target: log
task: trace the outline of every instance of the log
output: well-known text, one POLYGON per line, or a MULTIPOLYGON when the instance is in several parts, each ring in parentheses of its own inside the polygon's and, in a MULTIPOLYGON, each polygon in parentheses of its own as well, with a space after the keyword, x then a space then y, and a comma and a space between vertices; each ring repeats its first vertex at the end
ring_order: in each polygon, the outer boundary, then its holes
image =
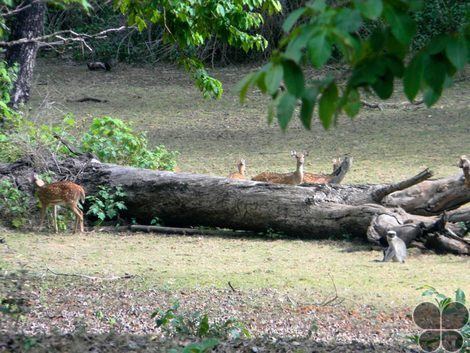
MULTIPOLYGON (((438 219, 432 214, 427 217, 402 210, 400 204, 408 205, 408 197, 401 200, 395 195, 411 188, 415 188, 428 181, 420 182, 432 174, 427 170, 405 181, 390 185, 303 185, 297 186, 274 184, 244 180, 231 180, 227 178, 193 174, 155 171, 102 163, 84 158, 70 158, 61 162, 59 168, 52 161, 49 168, 55 171, 67 171, 76 182, 84 186, 87 194, 94 194, 100 185, 121 186, 126 195, 127 218, 135 218, 140 224, 147 224, 156 216, 168 226, 187 227, 206 226, 258 232, 263 232, 269 229, 296 238, 320 238, 337 237, 346 234, 379 243, 387 230, 397 230, 398 236, 407 237, 407 242, 415 241, 437 251, 470 255, 470 244, 463 239, 450 236, 435 226, 438 219), (390 196, 397 202, 390 206, 390 196), (416 231, 410 232, 411 227, 416 231)), ((464 179, 460 176, 431 181, 440 185, 448 183, 446 203, 452 207, 470 202, 470 193, 465 192, 464 179)), ((30 161, 26 161, 0 166, 0 177, 13 177, 18 185, 30 190, 29 177, 33 171, 30 161)), ((414 196, 421 203, 431 203, 435 196, 425 187, 423 192, 414 196)))

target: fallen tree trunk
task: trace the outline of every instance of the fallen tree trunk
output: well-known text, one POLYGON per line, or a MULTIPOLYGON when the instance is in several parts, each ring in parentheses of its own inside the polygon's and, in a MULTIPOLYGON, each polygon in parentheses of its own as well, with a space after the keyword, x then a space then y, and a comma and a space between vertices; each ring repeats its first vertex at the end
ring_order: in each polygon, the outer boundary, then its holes
MULTIPOLYGON (((100 185, 121 186, 126 195, 127 216, 147 225, 153 217, 159 217, 167 226, 207 226, 259 232, 270 230, 301 238, 325 238, 348 234, 378 243, 389 229, 397 230, 399 235, 438 251, 470 255, 470 242, 458 236, 449 236, 443 227, 437 227, 438 217, 427 217, 409 212, 422 207, 409 207, 407 212, 402 209, 397 194, 404 192, 400 190, 421 182, 433 174, 427 170, 408 180, 391 185, 316 185, 290 186, 191 174, 154 171, 94 162, 86 159, 71 159, 61 162, 59 169, 76 177, 76 181, 84 186, 88 194, 94 194, 100 185), (392 206, 390 199, 396 201, 392 206)), ((454 208, 470 201, 470 193, 459 176, 430 182, 448 183, 446 198, 447 204, 454 208)), ((17 184, 29 187, 27 181, 32 172, 32 167, 26 162, 0 166, 0 176, 13 176, 17 184)), ((429 204, 434 196, 427 187, 424 192, 415 196, 419 201, 416 205, 429 204)), ((410 205, 408 193, 401 201, 405 205, 410 205)), ((52 163, 50 168, 58 172, 56 163, 52 163)), ((453 234, 459 233, 456 225, 453 234)))

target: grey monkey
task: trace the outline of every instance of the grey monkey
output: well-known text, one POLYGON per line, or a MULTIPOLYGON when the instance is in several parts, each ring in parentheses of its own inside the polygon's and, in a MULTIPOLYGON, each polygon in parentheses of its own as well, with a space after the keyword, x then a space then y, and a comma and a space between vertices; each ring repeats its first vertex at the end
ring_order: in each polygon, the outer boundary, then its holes
POLYGON ((388 231, 386 237, 389 247, 385 250, 384 255, 383 262, 393 261, 398 262, 404 263, 407 255, 407 250, 405 242, 396 235, 398 234, 394 231, 388 231))

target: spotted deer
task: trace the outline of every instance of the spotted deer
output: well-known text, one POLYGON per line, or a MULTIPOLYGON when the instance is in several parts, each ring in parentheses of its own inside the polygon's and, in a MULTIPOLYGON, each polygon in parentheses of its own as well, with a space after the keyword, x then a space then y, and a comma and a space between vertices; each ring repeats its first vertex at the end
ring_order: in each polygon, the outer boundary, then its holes
POLYGON ((296 159, 297 163, 296 171, 291 173, 284 173, 264 172, 252 178, 252 180, 257 181, 261 181, 280 184, 284 184, 297 185, 303 182, 304 175, 304 171, 305 157, 308 156, 308 152, 299 153, 294 150, 291 152, 291 156, 296 159))
POLYGON ((245 173, 246 171, 246 163, 245 159, 240 159, 237 164, 237 166, 238 172, 234 172, 229 174, 228 177, 230 179, 242 179, 242 180, 246 179, 245 173))
POLYGON ((81 186, 69 181, 61 181, 47 184, 35 174, 34 174, 32 179, 36 187, 36 195, 39 200, 41 208, 40 213, 40 220, 39 229, 42 229, 47 210, 51 205, 53 208, 53 225, 56 233, 58 232, 57 217, 57 206, 60 205, 68 207, 74 213, 76 218, 75 220, 74 233, 77 232, 77 228, 80 227, 80 232, 84 232, 83 213, 78 206, 79 202, 84 202, 85 198, 85 191, 81 186))
POLYGON ((303 181, 304 183, 321 184, 340 184, 346 174, 349 170, 352 164, 352 158, 348 156, 343 157, 345 158, 337 158, 333 159, 333 172, 330 174, 315 173, 311 173, 305 172, 303 181))

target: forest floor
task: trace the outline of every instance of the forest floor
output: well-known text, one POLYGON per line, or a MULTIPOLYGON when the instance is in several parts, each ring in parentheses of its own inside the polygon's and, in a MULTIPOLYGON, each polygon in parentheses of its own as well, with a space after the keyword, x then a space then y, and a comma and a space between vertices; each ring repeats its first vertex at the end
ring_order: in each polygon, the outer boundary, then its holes
MULTIPOLYGON (((22 298, 25 312, 15 318, 0 314, 0 351, 58 352, 167 351, 169 347, 180 347, 197 339, 183 336, 171 337, 156 327, 150 315, 157 308, 167 309, 177 299, 183 313, 207 312, 211 320, 220 321, 234 316, 243 322, 254 336, 248 340, 222 340, 216 351, 259 352, 274 351, 303 352, 415 352, 406 336, 419 333, 411 319, 412 307, 425 299, 417 288, 427 284, 450 296, 459 287, 470 293, 469 259, 449 255, 441 256, 412 252, 406 265, 378 263, 382 252, 348 241, 307 241, 280 239, 247 239, 93 233, 81 236, 18 233, 0 230, 0 235, 5 241, 0 247, 0 298, 22 298), (89 275, 97 278, 92 279, 64 274, 89 275), (107 280, 114 276, 124 276, 118 280, 107 280)), ((247 158, 249 176, 265 170, 288 171, 294 167, 288 152, 292 149, 311 151, 305 167, 311 172, 330 171, 332 158, 348 153, 354 158, 354 164, 344 183, 392 182, 411 176, 429 166, 440 176, 459 173, 456 163, 459 155, 470 152, 469 96, 470 80, 460 82, 446 92, 441 101, 432 110, 422 106, 403 109, 364 109, 354 121, 342 116, 337 128, 325 132, 316 120, 311 131, 304 131, 298 121, 293 121, 287 132, 281 133, 276 123, 268 127, 266 120, 266 99, 257 92, 252 92, 246 104, 240 105, 233 87, 249 67, 217 69, 213 72, 225 85, 225 96, 219 101, 203 100, 185 74, 176 68, 164 65, 148 68, 119 65, 110 72, 89 72, 84 65, 48 61, 39 63, 28 118, 44 123, 55 123, 71 112, 84 130, 93 117, 107 115, 131 121, 138 130, 147 131, 151 144, 162 144, 181 153, 178 165, 183 171, 223 176, 234 170, 237 158, 247 158), (103 103, 73 103, 84 96, 108 100, 103 103)), ((405 98, 397 92, 394 102, 403 102, 405 98)))

